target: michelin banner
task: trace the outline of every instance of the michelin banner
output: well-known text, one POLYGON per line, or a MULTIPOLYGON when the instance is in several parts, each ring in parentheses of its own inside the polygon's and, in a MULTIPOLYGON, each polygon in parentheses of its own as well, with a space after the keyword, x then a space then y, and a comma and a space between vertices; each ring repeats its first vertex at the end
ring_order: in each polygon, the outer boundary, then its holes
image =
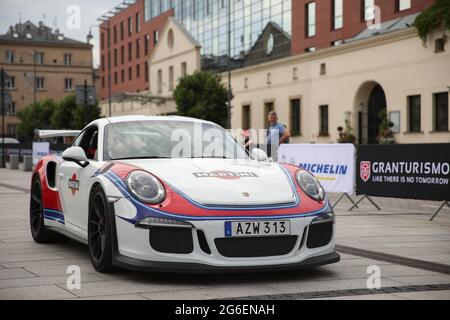
POLYGON ((412 144, 408 145, 370 145, 358 146, 357 165, 358 171, 356 179, 357 185, 357 194, 385 197, 441 201, 450 199, 450 144, 412 144))
POLYGON ((281 163, 289 163, 301 167, 315 175, 320 181, 327 192, 346 193, 350 194, 354 192, 355 160, 355 148, 353 144, 290 144, 286 145, 281 145, 279 151, 278 158, 281 163))

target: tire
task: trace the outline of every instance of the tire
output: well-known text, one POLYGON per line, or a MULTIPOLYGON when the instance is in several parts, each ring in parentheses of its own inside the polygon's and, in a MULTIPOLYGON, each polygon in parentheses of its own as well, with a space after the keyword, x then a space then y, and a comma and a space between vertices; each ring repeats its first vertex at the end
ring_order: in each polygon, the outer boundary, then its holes
POLYGON ((37 175, 32 179, 32 184, 30 202, 30 226, 31 234, 35 242, 43 244, 48 243, 56 243, 65 240, 63 236, 49 230, 45 227, 44 220, 44 210, 43 203, 42 190, 39 176, 37 175))
POLYGON ((107 200, 106 196, 101 186, 97 185, 92 190, 89 202, 88 233, 88 243, 90 259, 94 267, 98 272, 105 273, 113 271, 114 267, 112 263, 113 252, 112 247, 112 229, 111 218, 108 211, 107 200))

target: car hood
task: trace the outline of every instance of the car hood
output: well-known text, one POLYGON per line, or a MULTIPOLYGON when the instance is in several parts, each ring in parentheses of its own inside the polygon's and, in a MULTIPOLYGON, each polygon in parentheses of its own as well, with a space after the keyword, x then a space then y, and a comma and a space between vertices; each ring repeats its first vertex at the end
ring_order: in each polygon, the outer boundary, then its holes
POLYGON ((292 203, 296 200, 295 191, 291 179, 286 171, 276 163, 262 163, 251 160, 217 159, 150 159, 146 160, 129 160, 124 162, 143 169, 153 174, 168 184, 178 192, 191 199, 202 204, 209 205, 266 205, 292 203))

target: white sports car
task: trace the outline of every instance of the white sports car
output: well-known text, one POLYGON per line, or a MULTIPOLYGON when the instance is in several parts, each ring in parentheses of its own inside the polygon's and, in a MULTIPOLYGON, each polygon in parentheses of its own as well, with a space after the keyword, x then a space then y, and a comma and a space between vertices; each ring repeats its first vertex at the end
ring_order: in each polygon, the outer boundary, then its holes
POLYGON ((32 176, 30 208, 30 223, 32 236, 37 243, 45 243, 61 239, 61 234, 87 244, 93 266, 100 272, 107 272, 116 267, 139 270, 172 272, 257 271, 315 267, 339 261, 340 257, 335 251, 334 232, 335 216, 321 185, 310 173, 295 166, 270 162, 262 150, 254 149, 251 156, 229 133, 215 123, 182 117, 161 117, 129 116, 96 120, 80 132, 43 132, 42 137, 77 134, 72 146, 60 156, 52 155, 42 158, 36 166, 32 176))

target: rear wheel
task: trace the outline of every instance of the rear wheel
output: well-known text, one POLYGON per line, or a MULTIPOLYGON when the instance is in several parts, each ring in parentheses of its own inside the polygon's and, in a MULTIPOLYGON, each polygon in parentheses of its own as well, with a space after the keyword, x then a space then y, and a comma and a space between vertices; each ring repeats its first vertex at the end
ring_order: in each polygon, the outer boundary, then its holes
POLYGON ((62 236, 54 232, 50 231, 45 227, 44 220, 44 210, 43 203, 42 190, 40 181, 39 176, 35 176, 32 183, 30 202, 30 227, 32 236, 35 242, 40 243, 48 243, 59 242, 64 239, 62 236))
POLYGON ((103 190, 100 185, 96 185, 91 193, 89 209, 88 236, 88 242, 91 261, 95 269, 100 272, 111 272, 114 268, 112 262, 112 237, 111 222, 108 213, 107 200, 103 190))

